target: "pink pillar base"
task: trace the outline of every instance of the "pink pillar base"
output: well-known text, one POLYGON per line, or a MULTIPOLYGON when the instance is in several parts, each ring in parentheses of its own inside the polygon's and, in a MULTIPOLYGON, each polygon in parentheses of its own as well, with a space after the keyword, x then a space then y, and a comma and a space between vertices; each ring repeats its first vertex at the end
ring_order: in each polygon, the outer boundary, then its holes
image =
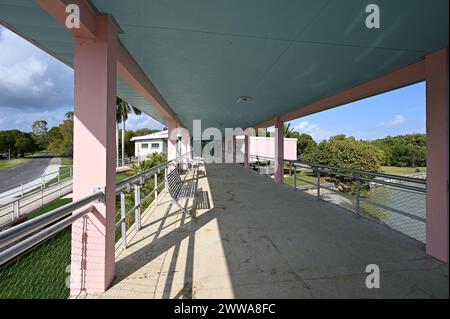
POLYGON ((80 38, 75 38, 75 92, 74 115, 74 162, 73 195, 74 201, 93 194, 95 187, 106 188, 104 201, 92 204, 96 208, 83 219, 74 223, 72 227, 71 276, 70 284, 71 296, 77 296, 81 293, 94 294, 104 292, 112 281, 115 273, 115 215, 116 211, 115 198, 115 135, 116 71, 117 29, 107 16, 96 18, 97 39, 93 40, 88 40, 80 38))
POLYGON ((427 199, 426 250, 427 254, 448 263, 449 243, 449 192, 448 188, 449 176, 449 95, 448 49, 444 49, 426 56, 425 60, 426 66, 426 79, 427 109, 426 113, 427 129, 427 199))

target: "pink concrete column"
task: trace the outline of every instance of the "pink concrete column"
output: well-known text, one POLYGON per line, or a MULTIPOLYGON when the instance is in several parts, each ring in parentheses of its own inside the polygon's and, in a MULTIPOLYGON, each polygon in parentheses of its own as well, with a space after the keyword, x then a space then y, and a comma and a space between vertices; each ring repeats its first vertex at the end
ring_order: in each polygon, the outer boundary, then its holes
POLYGON ((93 194, 96 187, 105 189, 105 198, 100 202, 94 203, 94 210, 84 218, 74 223, 72 227, 71 276, 70 284, 71 296, 76 296, 83 292, 89 294, 101 293, 106 290, 113 279, 115 274, 115 218, 116 214, 115 195, 115 163, 116 75, 117 29, 107 16, 96 17, 96 39, 75 38, 75 57, 74 61, 75 79, 74 114, 74 157, 73 196, 74 201, 93 194))
POLYGON ((275 164, 275 183, 283 183, 284 175, 284 124, 278 116, 275 120, 275 148, 274 152, 275 164))
POLYGON ((250 167, 249 164, 249 137, 246 133, 244 136, 244 166, 245 168, 249 168, 250 167))
POLYGON ((167 149, 168 155, 168 160, 172 160, 176 158, 177 156, 177 135, 176 131, 177 125, 177 120, 175 119, 168 119, 168 151, 167 149))
POLYGON ((426 95, 427 157, 427 192, 426 211, 427 215, 426 236, 426 253, 444 262, 448 262, 449 242, 449 192, 448 188, 449 176, 449 96, 448 49, 444 49, 428 55, 425 59, 426 65, 426 95))
POLYGON ((233 163, 236 163, 236 137, 237 136, 233 135, 232 142, 232 147, 233 163))

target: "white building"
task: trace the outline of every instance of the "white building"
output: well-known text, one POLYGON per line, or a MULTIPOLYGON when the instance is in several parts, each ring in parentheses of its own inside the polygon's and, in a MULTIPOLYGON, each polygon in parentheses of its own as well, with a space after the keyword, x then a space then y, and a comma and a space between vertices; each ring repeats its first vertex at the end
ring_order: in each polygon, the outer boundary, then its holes
POLYGON ((167 142, 168 134, 166 130, 159 132, 147 135, 139 136, 131 138, 131 142, 135 141, 135 156, 140 157, 147 156, 148 154, 157 152, 159 153, 163 152, 167 152, 167 142))

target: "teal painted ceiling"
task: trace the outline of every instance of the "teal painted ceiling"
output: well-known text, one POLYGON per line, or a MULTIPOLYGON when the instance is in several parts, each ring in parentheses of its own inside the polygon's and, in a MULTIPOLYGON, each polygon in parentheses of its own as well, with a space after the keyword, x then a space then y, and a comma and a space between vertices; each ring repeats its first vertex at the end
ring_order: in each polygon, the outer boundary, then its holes
MULTIPOLYGON (((339 0, 297 0, 293 1, 259 0, 160 0, 91 0, 98 12, 112 15, 123 30, 120 39, 184 123, 189 129, 193 119, 202 119, 204 127, 245 127, 256 124, 418 61, 428 53, 448 46, 448 0, 339 0), (381 10, 381 29, 367 29, 365 25, 365 5, 376 2, 381 10), (237 104, 238 96, 250 96, 253 100, 248 104, 237 104)), ((70 64, 73 59, 73 42, 69 34, 32 1, 0 0, 0 18, 18 32, 22 33, 70 64)), ((164 118, 123 81, 118 79, 118 93, 164 123, 164 118)))

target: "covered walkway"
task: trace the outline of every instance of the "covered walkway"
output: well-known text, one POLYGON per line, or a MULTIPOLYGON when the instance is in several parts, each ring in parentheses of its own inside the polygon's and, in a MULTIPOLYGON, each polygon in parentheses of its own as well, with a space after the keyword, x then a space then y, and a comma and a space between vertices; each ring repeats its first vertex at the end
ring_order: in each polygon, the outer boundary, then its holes
POLYGON ((199 187, 202 191, 200 198, 197 220, 193 220, 170 205, 167 194, 162 196, 157 207, 149 210, 143 217, 143 229, 131 237, 129 249, 116 251, 116 278, 105 294, 95 296, 103 298, 387 298, 448 298, 448 265, 425 255, 423 244, 387 228, 354 215, 339 207, 293 189, 287 185, 279 185, 237 164, 210 164, 202 167, 199 176, 199 187), (376 263, 381 269, 381 289, 367 289, 365 285, 365 266, 376 263))
MULTIPOLYGON (((213 3, 178 1, 171 2, 103 0, 25 0, 18 2, 0 0, 0 24, 25 38, 74 69, 74 152, 73 203, 62 211, 76 214, 65 219, 71 226, 70 296, 76 296, 81 291, 94 295, 133 297, 362 297, 448 297, 448 268, 424 254, 448 263, 449 240, 448 39, 448 0, 409 1, 406 7, 398 1, 378 1, 383 21, 380 29, 367 26, 367 2, 351 0, 342 1, 310 0, 289 2, 227 1, 213 3), (292 120, 407 86, 422 81, 426 83, 427 183, 426 206, 426 247, 380 226, 361 220, 339 208, 299 193, 284 184, 284 123, 292 120), (207 166, 199 185, 207 191, 212 208, 204 208, 196 222, 166 208, 166 200, 145 216, 144 229, 135 235, 134 244, 116 259, 115 242, 117 215, 115 169, 117 156, 115 148, 116 99, 118 95, 167 127, 169 134, 167 149, 169 164, 182 154, 202 156, 196 146, 211 138, 206 128, 215 130, 214 140, 221 140, 223 162, 236 163, 236 135, 243 135, 238 129, 274 128, 274 183, 236 165, 207 166), (364 286, 365 266, 371 262, 382 268, 382 289, 368 290, 364 286), (181 136, 181 154, 177 154, 179 132, 181 136)), ((244 165, 249 166, 248 133, 244 139, 244 165)), ((12 229, 13 236, 23 238, 25 233, 12 229)), ((134 209, 139 229, 140 207, 134 209)), ((139 195, 139 184, 134 179, 134 190, 139 195)), ((15 246, 4 257, 12 258, 15 246)), ((120 189, 122 201, 125 205, 124 191, 120 189)))

